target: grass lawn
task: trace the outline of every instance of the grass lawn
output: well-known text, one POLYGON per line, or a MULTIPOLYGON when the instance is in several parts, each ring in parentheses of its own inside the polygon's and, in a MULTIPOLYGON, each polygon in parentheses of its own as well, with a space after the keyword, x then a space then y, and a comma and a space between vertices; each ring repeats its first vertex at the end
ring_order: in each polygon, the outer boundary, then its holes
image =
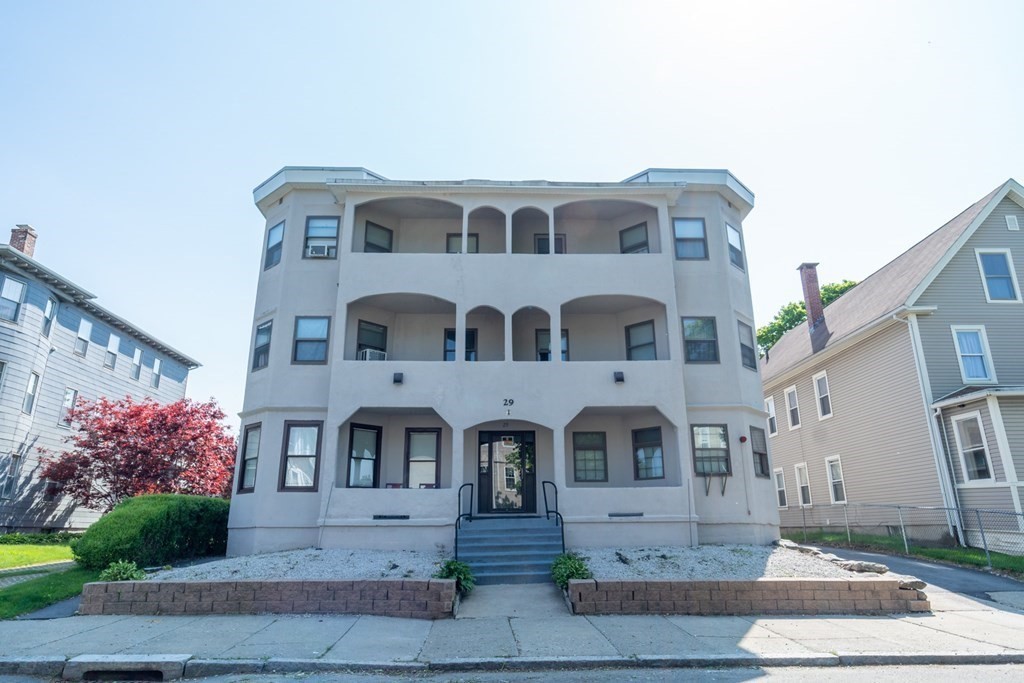
POLYGON ((12 568, 73 559, 70 547, 66 545, 0 545, 0 570, 12 568))
POLYGON ((7 619, 40 609, 54 603, 80 594, 84 584, 98 579, 99 571, 80 568, 75 568, 63 571, 50 573, 0 590, 0 619, 7 619))

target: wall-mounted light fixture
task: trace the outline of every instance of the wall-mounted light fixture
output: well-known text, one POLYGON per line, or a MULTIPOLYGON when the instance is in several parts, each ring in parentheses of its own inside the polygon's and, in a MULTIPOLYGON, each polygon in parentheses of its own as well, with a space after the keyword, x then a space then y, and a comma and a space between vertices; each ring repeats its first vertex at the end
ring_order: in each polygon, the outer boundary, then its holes
POLYGON ((395 372, 393 375, 393 383, 397 385, 403 384, 404 378, 404 373, 400 372, 395 372))
POLYGON ((620 371, 614 371, 613 374, 614 382, 618 384, 624 383, 624 372, 620 371))

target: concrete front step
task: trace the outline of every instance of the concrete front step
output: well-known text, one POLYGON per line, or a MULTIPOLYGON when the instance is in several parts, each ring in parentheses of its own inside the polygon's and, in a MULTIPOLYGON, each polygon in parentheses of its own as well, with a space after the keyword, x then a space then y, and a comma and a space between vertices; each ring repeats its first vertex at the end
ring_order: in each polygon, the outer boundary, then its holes
POLYGON ((472 568, 477 583, 481 585, 524 583, 541 583, 551 581, 550 568, 553 561, 562 550, 561 531, 554 519, 548 520, 541 517, 475 517, 472 522, 463 522, 458 532, 459 558, 472 568))
POLYGON ((544 583, 552 581, 550 571, 536 572, 516 571, 515 572, 495 573, 486 573, 475 577, 477 585, 521 584, 528 583, 544 583))

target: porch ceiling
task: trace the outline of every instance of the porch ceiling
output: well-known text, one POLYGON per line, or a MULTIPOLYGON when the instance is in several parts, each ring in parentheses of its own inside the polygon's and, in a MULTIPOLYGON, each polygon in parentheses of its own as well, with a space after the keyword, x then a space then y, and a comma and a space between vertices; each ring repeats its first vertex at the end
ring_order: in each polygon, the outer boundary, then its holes
POLYGON ((408 314, 412 313, 427 314, 455 314, 455 305, 443 299, 427 295, 411 294, 384 294, 365 297, 354 302, 384 309, 397 313, 408 314))
POLYGON ((632 308, 658 303, 653 300, 630 296, 620 295, 609 295, 605 296, 592 296, 568 302, 562 306, 562 314, 614 314, 623 312, 632 308))
POLYGON ((376 209, 387 212, 402 218, 433 219, 462 219, 462 207, 450 203, 428 198, 406 197, 374 200, 361 206, 371 205, 376 209))

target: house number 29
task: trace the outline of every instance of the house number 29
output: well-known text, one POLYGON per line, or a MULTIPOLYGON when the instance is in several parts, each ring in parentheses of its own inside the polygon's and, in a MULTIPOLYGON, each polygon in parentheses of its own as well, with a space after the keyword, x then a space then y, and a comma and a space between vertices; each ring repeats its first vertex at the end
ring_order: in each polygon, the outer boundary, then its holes
POLYGON ((504 398, 503 401, 503 406, 508 407, 513 406, 514 404, 514 399, 510 398, 504 398))

